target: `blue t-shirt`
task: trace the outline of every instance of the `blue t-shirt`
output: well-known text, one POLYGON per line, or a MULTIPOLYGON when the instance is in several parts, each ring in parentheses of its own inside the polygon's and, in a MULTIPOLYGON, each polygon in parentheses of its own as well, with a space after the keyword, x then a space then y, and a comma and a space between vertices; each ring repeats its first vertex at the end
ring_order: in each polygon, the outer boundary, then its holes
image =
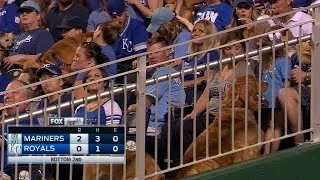
POLYGON ((313 0, 292 0, 292 7, 295 8, 305 7, 310 6, 313 0))
POLYGON ((202 8, 196 13, 196 17, 195 19, 196 21, 202 19, 204 19, 212 21, 215 25, 218 31, 220 31, 224 30, 227 25, 231 24, 232 18, 233 8, 230 4, 224 3, 220 3, 220 4, 202 8))
MULTIPOLYGON (((71 104, 70 107, 61 108, 60 115, 60 116, 58 114, 58 109, 53 112, 48 112, 48 116, 53 117, 67 117, 71 117, 72 114, 71 109, 71 104)), ((72 98, 71 94, 70 93, 66 93, 61 96, 61 103, 70 101, 72 98)), ((42 99, 39 104, 38 109, 44 109, 45 105, 45 99, 42 99)), ((57 100, 50 103, 49 102, 48 98, 47 100, 47 107, 54 106, 52 105, 57 105, 59 101, 57 100)), ((43 123, 45 122, 40 122, 43 123)))
MULTIPOLYGON (((186 56, 188 53, 189 43, 186 43, 186 44, 173 48, 173 56, 174 58, 178 58, 184 56, 186 56)), ((173 44, 177 44, 191 40, 191 33, 188 31, 184 29, 182 29, 182 31, 178 34, 176 38, 173 42, 173 44)))
MULTIPOLYGON (((186 59, 185 62, 185 69, 189 68, 193 68, 197 66, 195 65, 199 65, 206 64, 209 57, 209 62, 213 62, 218 60, 219 58, 219 53, 215 50, 214 50, 207 53, 199 59, 195 58, 197 57, 193 57, 190 59, 186 59)), ((194 74, 190 74, 190 75, 185 76, 185 80, 193 80, 194 78, 194 74)), ((198 70, 197 75, 198 78, 203 76, 204 75, 204 71, 199 71, 198 70)))
POLYGON ((89 16, 87 28, 88 31, 94 31, 97 27, 100 24, 107 21, 110 21, 111 19, 110 15, 105 12, 103 7, 100 8, 92 12, 91 13, 89 16))
POLYGON ((12 3, 10 4, 5 4, 3 8, 0 11, 0 35, 10 32, 16 33, 16 34, 20 32, 20 28, 19 24, 20 22, 19 15, 17 11, 18 10, 18 6, 16 4, 12 3))
POLYGON ((283 87, 283 83, 286 78, 290 80, 291 70, 291 64, 290 60, 287 60, 283 57, 278 57, 275 62, 274 75, 275 75, 274 84, 273 83, 273 74, 272 70, 267 71, 262 73, 261 77, 263 82, 267 82, 267 89, 263 94, 263 95, 269 103, 269 104, 268 108, 277 107, 279 106, 277 99, 279 90, 283 87), (274 96, 272 96, 272 89, 274 85, 274 96))
MULTIPOLYGON (((109 45, 104 45, 106 46, 101 46, 102 49, 102 53, 107 56, 107 57, 109 60, 109 62, 116 60, 116 56, 114 51, 112 47, 109 45)), ((117 64, 115 63, 116 64, 112 64, 108 66, 105 66, 104 68, 108 75, 109 76, 115 75, 117 72, 117 64)))
POLYGON ((146 51, 146 43, 149 37, 149 33, 146 31, 146 27, 139 21, 130 17, 129 16, 127 24, 123 31, 118 38, 113 46, 115 50, 116 55, 117 59, 118 59, 141 53, 146 51))
POLYGON ((122 112, 118 104, 114 101, 111 104, 111 100, 109 100, 95 110, 88 113, 85 107, 85 104, 82 104, 77 107, 75 111, 75 117, 81 117, 85 118, 85 113, 87 113, 86 117, 86 121, 88 125, 98 125, 98 114, 100 114, 100 125, 104 125, 119 124, 121 123, 122 113, 122 112), (111 107, 112 105, 113 107, 113 112, 112 114, 111 107))
MULTIPOLYGON (((5 146, 4 153, 4 173, 5 173, 10 176, 12 176, 11 167, 12 166, 7 163, 8 159, 7 151, 7 146, 5 146)), ((2 128, 0 125, 0 137, 4 139, 6 144, 7 142, 7 125, 6 123, 4 130, 5 128, 4 137, 2 137, 2 128)), ((24 119, 26 120, 19 121, 19 125, 23 125, 25 126, 30 125, 31 122, 30 119, 24 119)), ((32 125, 35 126, 39 125, 39 122, 37 118, 33 118, 32 121, 32 125)), ((29 112, 27 111, 23 110, 25 111, 21 111, 20 110, 19 115, 21 115, 29 112)), ((0 155, 0 159, 1 161, 1 157, 0 155)))
POLYGON ((11 51, 9 56, 19 54, 35 55, 47 51, 54 43, 52 35, 46 30, 44 29, 39 28, 32 30, 24 32, 23 32, 16 38, 14 46, 11 51))
MULTIPOLYGON (((145 91, 147 96, 149 96, 153 98, 158 98, 158 104, 155 103, 151 105, 150 109, 151 111, 149 126, 150 127, 158 128, 158 130, 160 130, 162 125, 167 121, 164 117, 165 113, 167 113, 169 108, 169 104, 172 106, 170 107, 180 107, 180 100, 184 105, 186 96, 184 90, 183 91, 182 89, 183 93, 181 93, 181 88, 183 88, 181 85, 181 79, 179 78, 173 78, 172 77, 171 82, 167 81, 159 82, 158 84, 154 84, 147 86, 145 91), (158 125, 157 127, 155 121, 156 115, 157 112, 158 121, 158 125), (169 84, 171 84, 171 92, 169 92, 169 84), (169 97, 171 101, 170 103, 169 102, 169 97)), ((158 68, 152 76, 152 78, 156 78, 178 72, 173 68, 169 66, 167 67, 162 67, 158 68)))
POLYGON ((85 1, 85 6, 89 11, 90 12, 94 11, 101 7, 100 0, 89 0, 85 1))

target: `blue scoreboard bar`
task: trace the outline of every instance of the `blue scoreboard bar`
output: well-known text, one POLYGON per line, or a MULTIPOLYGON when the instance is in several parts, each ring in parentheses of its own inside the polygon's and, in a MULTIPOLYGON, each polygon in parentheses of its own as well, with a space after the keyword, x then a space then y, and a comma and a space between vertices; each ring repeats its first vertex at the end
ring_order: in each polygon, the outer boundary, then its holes
POLYGON ((106 155, 123 155, 125 152, 125 126, 107 127, 83 127, 85 126, 77 127, 38 127, 16 126, 8 126, 8 156, 15 157, 30 155, 40 156, 41 155, 64 155, 75 156, 106 155))

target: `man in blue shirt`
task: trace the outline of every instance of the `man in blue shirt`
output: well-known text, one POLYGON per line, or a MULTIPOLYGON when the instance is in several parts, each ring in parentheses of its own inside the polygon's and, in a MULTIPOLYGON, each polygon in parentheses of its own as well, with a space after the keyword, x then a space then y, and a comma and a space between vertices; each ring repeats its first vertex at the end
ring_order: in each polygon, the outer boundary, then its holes
MULTIPOLYGON (((113 46, 114 47, 117 58, 118 59, 141 53, 146 51, 146 42, 149 38, 149 34, 146 30, 145 26, 139 21, 132 18, 128 16, 127 11, 124 0, 109 0, 107 6, 107 11, 115 21, 117 21, 121 28, 120 34, 116 42, 113 46)), ((119 64, 118 72, 124 72, 130 70, 130 67, 133 60, 129 60, 119 64)))
POLYGON ((227 26, 231 24, 232 18, 233 7, 230 4, 223 2, 220 1, 222 0, 210 1, 210 4, 208 0, 207 1, 207 5, 209 6, 206 6, 200 9, 196 14, 195 21, 202 19, 204 19, 212 21, 215 25, 218 31, 221 31, 225 29, 226 27, 227 26))
MULTIPOLYGON (((164 123, 166 122, 165 115, 172 107, 180 107, 184 105, 185 101, 185 93, 181 84, 181 78, 172 78, 170 82, 169 80, 147 86, 145 91, 146 93, 146 108, 150 108, 151 112, 149 126, 159 131, 164 123)), ((169 44, 164 37, 157 36, 148 40, 148 53, 165 47, 169 44)), ((150 64, 157 64, 163 62, 168 61, 169 55, 169 50, 164 50, 149 54, 148 58, 150 64)), ((152 78, 157 78, 177 72, 175 69, 167 64, 163 64, 155 68, 153 73, 152 78)), ((130 105, 127 111, 136 111, 136 105, 130 105)))
POLYGON ((9 4, 8 5, 6 1, 0 1, 0 35, 5 34, 3 33, 8 33, 13 32, 11 33, 16 33, 20 32, 19 21, 20 23, 19 15, 17 11, 18 10, 18 6, 17 5, 13 3, 9 4))

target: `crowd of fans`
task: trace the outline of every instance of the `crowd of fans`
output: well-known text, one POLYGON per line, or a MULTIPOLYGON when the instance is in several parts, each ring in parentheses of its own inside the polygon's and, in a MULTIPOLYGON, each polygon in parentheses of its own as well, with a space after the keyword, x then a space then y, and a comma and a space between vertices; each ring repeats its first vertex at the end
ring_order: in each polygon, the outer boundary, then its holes
MULTIPOLYGON (((265 18, 289 12, 296 8, 303 7, 318 3, 318 1, 306 0, 170 0, 41 0, 14 1, 0 0, 0 35, 13 32, 17 35, 14 44, 7 57, 2 60, 2 71, 0 77, 0 91, 11 90, 43 80, 41 85, 4 94, 0 102, 2 107, 23 101, 41 95, 53 93, 68 87, 80 85, 137 68, 137 58, 91 70, 86 73, 79 73, 73 78, 66 80, 57 78, 62 74, 62 64, 47 64, 40 68, 30 68, 19 71, 19 65, 30 59, 37 58, 59 40, 78 37, 93 32, 92 41, 80 44, 75 53, 71 67, 72 72, 148 51, 147 63, 151 65, 167 61, 174 58, 179 59, 147 71, 147 77, 156 78, 189 68, 241 54, 259 47, 260 40, 251 40, 246 43, 237 43, 237 41, 252 37, 269 31, 313 20, 308 11, 302 11, 255 25, 249 24, 265 18), (199 38, 242 25, 246 25, 244 28, 218 36, 197 40, 199 38), (229 43, 236 43, 218 50, 214 50, 186 58, 179 58, 229 43), (154 51, 168 46, 189 41, 193 41, 171 49, 155 52, 154 51)), ((239 60, 221 66, 161 82, 146 87, 146 108, 151 109, 148 126, 160 133, 159 142, 166 151, 168 125, 170 128, 172 165, 180 164, 180 148, 185 151, 192 142, 193 134, 193 118, 197 117, 196 135, 200 134, 206 127, 206 103, 209 98, 209 122, 212 122, 219 111, 219 102, 234 79, 248 74, 255 76, 268 84, 268 90, 262 94, 267 103, 262 110, 264 121, 265 140, 280 137, 283 131, 284 118, 283 109, 287 106, 288 122, 291 132, 295 133, 307 127, 310 110, 310 84, 311 64, 310 59, 301 62, 304 68, 300 68, 298 49, 290 46, 288 54, 282 49, 263 54, 263 58, 260 62, 258 57, 253 57, 248 65, 247 61, 239 60), (171 121, 170 127, 167 121, 169 109, 180 108, 186 105, 195 106, 184 118, 184 138, 183 147, 180 147, 180 136, 181 121, 171 121), (299 97, 301 98, 304 110, 301 124, 298 124, 299 97), (271 126, 271 116, 273 107, 275 111, 275 126, 271 126), (298 94, 298 84, 302 84, 302 98, 298 94), (260 75, 259 66, 263 69, 260 75)), ((51 113, 47 116, 72 117, 87 117, 86 123, 94 125, 122 124, 123 111, 134 112, 137 108, 134 102, 124 107, 123 99, 105 97, 71 108, 64 108, 51 113)), ((72 93, 56 94, 31 103, 25 103, 5 109, 5 117, 11 117, 32 110, 41 109, 75 99, 83 98, 89 95, 96 94, 110 88, 110 83, 102 82, 75 89, 73 98, 72 93)), ((278 42, 312 33, 312 22, 289 29, 288 33, 276 33, 262 38, 262 46, 272 45, 273 41, 278 42)), ((280 141, 265 145, 264 155, 279 150, 280 141)), ((32 120, 33 125, 46 125, 46 121, 42 117, 32 120)), ((302 143, 306 138, 302 135, 296 135, 295 143, 302 143)), ((12 170, 5 161, 5 174, 13 175, 12 170)), ((60 178, 66 176, 67 171, 61 171, 60 178)), ((29 124, 30 120, 20 121, 20 124, 29 124)), ((128 77, 129 82, 134 82, 136 77, 128 77)), ((117 83, 122 84, 124 79, 117 79, 117 83)), ((80 169, 82 167, 75 167, 75 172, 80 169)))

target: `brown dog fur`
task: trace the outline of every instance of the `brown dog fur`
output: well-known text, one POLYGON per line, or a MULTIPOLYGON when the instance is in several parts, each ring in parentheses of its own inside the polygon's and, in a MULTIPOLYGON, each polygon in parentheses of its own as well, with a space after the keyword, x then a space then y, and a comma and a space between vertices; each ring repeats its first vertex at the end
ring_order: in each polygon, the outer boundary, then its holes
POLYGON ((55 56, 60 60, 67 66, 61 69, 65 69, 66 73, 69 71, 70 73, 70 68, 67 67, 71 65, 76 50, 79 45, 80 44, 87 41, 92 38, 93 33, 84 33, 83 35, 76 38, 69 38, 61 40, 57 42, 48 50, 44 53, 38 58, 31 61, 25 61, 22 65, 24 69, 32 67, 39 68, 46 64, 50 63, 51 64, 55 64, 57 63, 53 60, 53 56, 55 56))
MULTIPOLYGON (((135 179, 136 155, 135 151, 131 151, 127 150, 126 153, 126 179, 135 179)), ((145 174, 148 175, 155 173, 155 162, 153 158, 148 154, 146 152, 145 159, 145 174)), ((101 180, 106 180, 110 179, 110 166, 109 164, 102 164, 99 166, 99 170, 98 179, 101 180)), ((122 180, 123 178, 123 165, 115 164, 116 165, 112 165, 112 175, 111 179, 114 180, 122 180)), ((85 179, 88 180, 95 180, 97 176, 96 171, 97 166, 92 164, 88 165, 85 165, 86 176, 85 179)), ((160 174, 146 179, 153 180, 159 180, 164 179, 164 175, 160 174)), ((159 167, 157 165, 157 172, 161 171, 159 167)))
MULTIPOLYGON (((245 107, 246 77, 237 78, 235 83, 234 122, 234 146, 235 150, 251 145, 258 144, 258 128, 254 113, 257 109, 258 105, 258 95, 259 84, 255 77, 249 75, 248 80, 248 99, 247 122, 247 146, 245 143, 245 114, 246 110, 245 107)), ((259 156, 261 148, 261 146, 257 146, 252 148, 251 148, 206 161, 177 170, 176 179, 193 175, 235 163, 240 162, 259 156)), ((203 131, 197 138, 196 141, 191 144, 184 155, 184 163, 192 162, 194 146, 196 143, 196 159, 198 160, 206 158, 206 134, 208 130, 209 137, 209 157, 214 156, 219 154, 219 115, 209 126, 207 130, 203 131)), ((226 96, 223 102, 223 107, 221 113, 221 153, 226 153, 232 151, 232 87, 227 90, 226 96)), ((262 83, 262 92, 266 90, 266 85, 262 83)))
POLYGON ((1 36, 0 37, 0 45, 4 48, 8 50, 14 45, 14 41, 16 36, 14 35, 16 34, 10 33, 5 33, 1 36))
POLYGON ((311 64, 311 54, 312 54, 311 50, 311 46, 309 42, 302 42, 300 46, 299 44, 296 45, 297 53, 301 55, 301 62, 304 64, 311 64), (300 47, 300 52, 299 50, 300 47))

